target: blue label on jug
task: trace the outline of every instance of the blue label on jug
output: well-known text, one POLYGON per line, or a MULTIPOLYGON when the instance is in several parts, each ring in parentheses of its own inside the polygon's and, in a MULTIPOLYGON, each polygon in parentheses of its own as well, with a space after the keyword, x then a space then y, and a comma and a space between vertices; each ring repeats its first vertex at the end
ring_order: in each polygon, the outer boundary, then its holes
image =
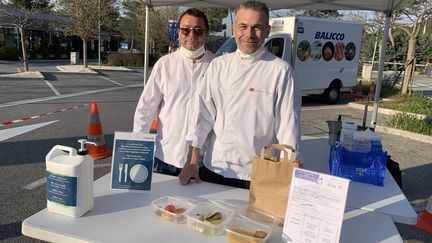
POLYGON ((46 175, 47 177, 47 197, 49 201, 54 202, 61 204, 65 206, 69 206, 76 207, 77 197, 77 177, 64 176, 47 171, 46 175))

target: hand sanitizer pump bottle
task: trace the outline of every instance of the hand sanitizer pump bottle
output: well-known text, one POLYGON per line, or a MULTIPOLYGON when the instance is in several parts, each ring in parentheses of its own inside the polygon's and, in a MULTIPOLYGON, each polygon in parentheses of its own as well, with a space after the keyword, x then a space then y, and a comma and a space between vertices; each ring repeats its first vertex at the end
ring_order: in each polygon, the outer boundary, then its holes
POLYGON ((47 207, 49 211, 75 218, 80 217, 93 208, 94 203, 93 192, 93 173, 94 161, 85 148, 85 144, 89 142, 84 139, 77 140, 81 145, 78 153, 75 148, 59 145, 53 147, 46 157, 47 197, 47 207))

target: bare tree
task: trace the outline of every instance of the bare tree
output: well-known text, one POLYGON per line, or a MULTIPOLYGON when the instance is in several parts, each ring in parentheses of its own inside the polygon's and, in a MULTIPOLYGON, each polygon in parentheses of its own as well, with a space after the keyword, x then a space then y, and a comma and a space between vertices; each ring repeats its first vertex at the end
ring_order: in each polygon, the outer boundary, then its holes
POLYGON ((83 45, 83 64, 86 69, 88 67, 87 56, 87 43, 97 35, 98 31, 99 22, 106 26, 112 25, 114 21, 113 16, 118 16, 118 10, 116 6, 116 0, 58 0, 58 12, 69 20, 67 22, 57 25, 60 30, 67 35, 73 35, 78 36, 81 38, 83 45))
POLYGON ((29 70, 28 64, 27 43, 27 39, 26 30, 31 27, 35 27, 43 22, 52 20, 49 15, 43 14, 51 10, 51 6, 48 1, 40 0, 28 0, 26 1, 11 1, 11 3, 7 5, 0 3, 0 20, 3 26, 8 26, 15 27, 19 32, 21 40, 22 57, 20 58, 23 63, 24 70, 25 72, 29 70))
POLYGON ((404 76, 401 93, 403 94, 407 94, 409 85, 414 71, 415 63, 415 50, 419 33, 422 29, 422 24, 428 16, 432 15, 432 0, 414 0, 409 3, 403 8, 398 10, 395 14, 399 14, 403 18, 403 22, 396 23, 398 27, 405 31, 409 37, 408 49, 407 54, 405 65, 404 76))
MULTIPOLYGON (((399 70, 397 62, 397 47, 393 33, 393 29, 397 27, 395 23, 400 20, 400 16, 396 15, 398 14, 393 14, 391 17, 390 24, 391 28, 389 28, 388 37, 388 39, 390 43, 390 47, 394 50, 393 53, 393 57, 391 58, 393 61, 393 69, 396 73, 392 76, 393 78, 392 87, 394 87, 399 80, 399 79, 401 75, 401 71, 397 72, 399 70)), ((369 29, 373 29, 377 36, 377 41, 382 38, 383 31, 385 19, 385 15, 383 13, 375 12, 372 21, 367 25, 369 29)), ((380 41, 379 43, 379 49, 383 48, 382 47, 382 45, 380 41)))
POLYGON ((178 8, 170 7, 159 7, 151 11, 150 18, 150 27, 151 33, 150 35, 151 41, 156 48, 156 44, 160 50, 163 46, 167 46, 170 44, 168 38, 168 26, 169 20, 178 20, 180 13, 178 8))
POLYGON ((133 0, 124 0, 122 3, 122 7, 124 15, 120 17, 119 22, 120 30, 125 40, 131 43, 130 47, 130 51, 137 47, 144 50, 144 37, 145 15, 145 5, 139 1, 133 0))
MULTIPOLYGON (((130 46, 136 46, 144 50, 145 26, 145 3, 134 0, 127 0, 122 2, 123 5, 124 15, 120 20, 121 31, 124 37, 133 44, 130 46)), ((155 50, 160 50, 164 47, 169 45, 168 37, 168 26, 169 20, 177 20, 180 14, 178 7, 156 7, 151 9, 149 16, 150 20, 150 41, 155 50)))

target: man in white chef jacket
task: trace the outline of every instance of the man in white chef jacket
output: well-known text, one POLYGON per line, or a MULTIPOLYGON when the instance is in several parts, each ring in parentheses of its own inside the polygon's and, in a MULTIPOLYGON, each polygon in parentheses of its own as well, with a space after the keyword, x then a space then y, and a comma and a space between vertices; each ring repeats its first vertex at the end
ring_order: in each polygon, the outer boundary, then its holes
POLYGON ((201 180, 248 189, 253 157, 259 154, 261 148, 273 143, 287 144, 293 146, 300 157, 299 147, 301 134, 300 127, 300 119, 301 97, 299 87, 295 84, 292 67, 288 63, 268 52, 263 44, 270 31, 269 20, 269 10, 265 4, 257 1, 246 1, 237 7, 233 30, 238 48, 236 52, 224 55, 213 60, 200 83, 199 94, 195 103, 193 119, 187 140, 191 147, 191 156, 179 176, 181 184, 187 184, 194 178, 197 182, 201 180), (199 153, 208 134, 213 128, 214 134, 204 155, 204 167, 198 168, 199 153))
POLYGON ((135 113, 133 131, 148 133, 151 127, 152 122, 159 108, 160 110, 158 116, 158 127, 156 141, 154 172, 177 176, 180 172, 187 160, 188 146, 185 140, 188 125, 190 122, 194 99, 198 85, 199 78, 203 75, 214 56, 210 51, 206 51, 204 47, 209 35, 209 24, 205 14, 201 11, 195 8, 186 10, 180 17, 178 30, 180 47, 177 51, 160 58, 154 66, 150 76, 137 105, 135 113))

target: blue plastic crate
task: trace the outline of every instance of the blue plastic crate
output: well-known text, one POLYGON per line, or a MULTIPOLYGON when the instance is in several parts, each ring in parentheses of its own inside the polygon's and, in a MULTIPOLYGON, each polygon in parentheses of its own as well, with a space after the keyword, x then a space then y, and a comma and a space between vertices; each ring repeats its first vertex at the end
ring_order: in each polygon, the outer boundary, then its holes
POLYGON ((330 148, 330 159, 329 157, 330 173, 333 175, 350 179, 353 181, 371 184, 381 186, 383 185, 386 169, 387 152, 381 150, 374 152, 363 153, 359 152, 352 152, 347 150, 341 145, 336 147, 332 146, 330 148))

